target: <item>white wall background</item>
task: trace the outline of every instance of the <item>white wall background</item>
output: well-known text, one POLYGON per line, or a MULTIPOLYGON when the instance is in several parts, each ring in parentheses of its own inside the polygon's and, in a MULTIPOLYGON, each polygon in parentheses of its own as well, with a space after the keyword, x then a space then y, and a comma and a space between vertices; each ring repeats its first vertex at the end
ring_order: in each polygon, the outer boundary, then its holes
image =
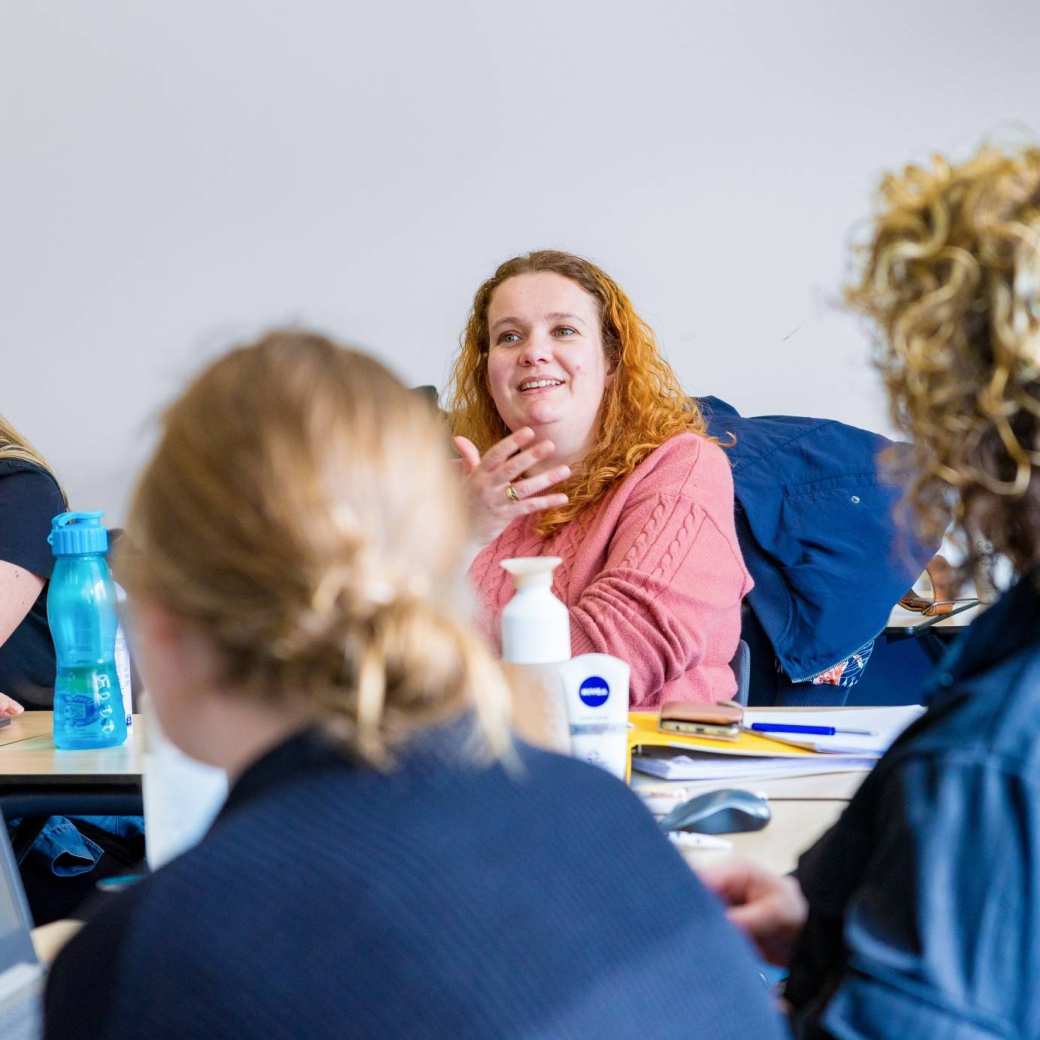
POLYGON ((1040 5, 1033 0, 748 0, 744 2, 532 0, 351 3, 344 0, 80 0, 0 7, 0 409, 50 456, 79 508, 104 507, 117 522, 159 408, 201 360, 264 323, 309 321, 375 351, 411 381, 442 383, 474 289, 502 258, 534 247, 562 247, 596 259, 626 287, 691 391, 725 396, 746 412, 820 413, 882 430, 887 424, 860 327, 834 309, 849 239, 882 169, 942 148, 964 153, 985 135, 1023 124, 1040 130, 1040 5))

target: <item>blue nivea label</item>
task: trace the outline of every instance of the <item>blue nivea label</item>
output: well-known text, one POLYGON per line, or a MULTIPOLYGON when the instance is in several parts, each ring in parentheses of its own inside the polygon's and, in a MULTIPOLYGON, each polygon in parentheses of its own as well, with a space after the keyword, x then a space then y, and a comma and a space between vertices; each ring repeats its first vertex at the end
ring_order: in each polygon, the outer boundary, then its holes
POLYGON ((587 706, 595 708, 604 705, 610 696, 610 685, 600 676, 590 676, 581 683, 579 690, 579 695, 582 702, 587 706))

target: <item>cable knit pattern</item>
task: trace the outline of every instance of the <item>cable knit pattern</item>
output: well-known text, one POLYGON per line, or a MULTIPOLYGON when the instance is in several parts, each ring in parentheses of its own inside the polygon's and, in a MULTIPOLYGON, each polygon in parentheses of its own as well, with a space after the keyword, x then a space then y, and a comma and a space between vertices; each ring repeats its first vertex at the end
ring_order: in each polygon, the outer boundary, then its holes
POLYGON ((512 556, 559 555, 564 561, 554 574, 554 591, 570 610, 572 653, 606 652, 626 660, 632 668, 631 701, 634 707, 654 706, 664 700, 718 701, 732 696, 736 684, 729 666, 739 638, 741 600, 753 586, 736 541, 732 477, 726 455, 717 445, 693 434, 682 434, 659 447, 597 505, 547 539, 535 531, 535 517, 516 521, 476 556, 470 572, 482 606, 482 624, 498 646, 500 612, 512 594, 512 584, 499 564, 512 556))

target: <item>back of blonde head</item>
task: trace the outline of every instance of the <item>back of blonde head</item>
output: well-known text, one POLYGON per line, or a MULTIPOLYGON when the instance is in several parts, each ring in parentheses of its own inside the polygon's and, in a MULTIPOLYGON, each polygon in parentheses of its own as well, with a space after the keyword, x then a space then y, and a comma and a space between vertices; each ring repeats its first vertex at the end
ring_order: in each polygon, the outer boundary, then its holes
POLYGON ((499 754, 507 745, 508 686, 499 666, 467 626, 461 555, 467 536, 465 501, 449 458, 445 432, 427 404, 407 390, 376 361, 313 333, 278 330, 225 356, 203 371, 164 415, 161 441, 136 490, 127 529, 131 549, 119 560, 119 573, 132 595, 155 602, 198 627, 216 644, 233 693, 303 706, 330 734, 370 762, 381 763, 418 731, 472 710, 487 747, 499 754))

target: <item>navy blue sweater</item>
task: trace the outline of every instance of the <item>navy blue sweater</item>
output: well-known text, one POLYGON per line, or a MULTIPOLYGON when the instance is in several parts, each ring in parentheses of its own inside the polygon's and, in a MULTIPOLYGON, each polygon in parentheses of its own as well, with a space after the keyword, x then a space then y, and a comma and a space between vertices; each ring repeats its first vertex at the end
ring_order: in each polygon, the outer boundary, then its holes
POLYGON ((196 847, 108 905, 66 948, 52 969, 46 998, 47 1038, 232 1038, 453 1037, 636 1038, 704 1037, 769 1039, 783 1035, 747 947, 632 793, 603 771, 570 759, 520 748, 520 773, 462 763, 434 740, 414 751, 388 776, 350 763, 316 737, 295 737, 259 761, 240 778, 208 836, 196 847))

